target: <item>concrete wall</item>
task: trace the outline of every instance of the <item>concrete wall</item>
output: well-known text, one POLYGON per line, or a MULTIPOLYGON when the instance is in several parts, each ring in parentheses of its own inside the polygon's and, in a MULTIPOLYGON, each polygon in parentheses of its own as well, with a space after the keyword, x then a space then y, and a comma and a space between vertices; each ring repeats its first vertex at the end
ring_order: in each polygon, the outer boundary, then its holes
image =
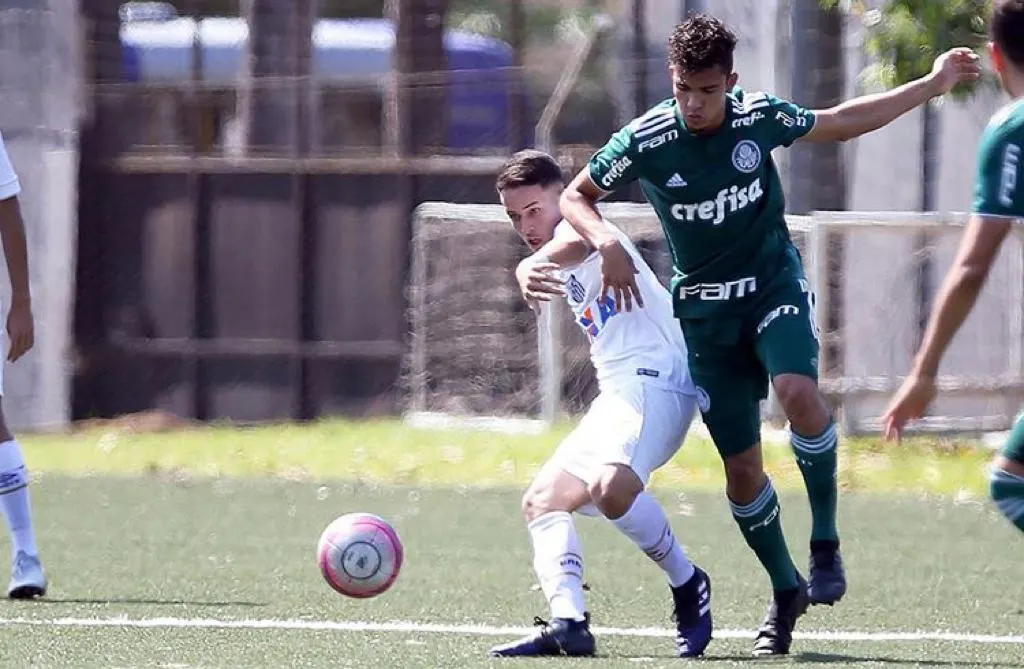
MULTIPOLYGON (((76 1, 72 0, 2 0, 0 6, 0 129, 22 184, 21 204, 28 234, 31 285, 36 326, 36 348, 14 365, 4 364, 4 410, 15 430, 63 425, 69 418, 69 395, 72 297, 74 274, 78 165, 77 128, 82 106, 82 66, 81 31, 76 1)), ((0 302, 10 304, 6 266, 0 274, 0 302)))

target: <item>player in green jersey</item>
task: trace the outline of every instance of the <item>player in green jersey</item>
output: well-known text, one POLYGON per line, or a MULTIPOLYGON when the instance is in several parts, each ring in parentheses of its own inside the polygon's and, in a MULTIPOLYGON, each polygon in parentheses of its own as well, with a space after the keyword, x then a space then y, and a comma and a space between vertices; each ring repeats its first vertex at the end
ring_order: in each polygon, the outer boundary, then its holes
MULTIPOLYGON (((1024 221, 1024 64, 1024 0, 996 0, 990 26, 992 63, 1002 85, 1013 100, 993 116, 981 139, 978 155, 973 212, 959 247, 959 252, 940 290, 920 349, 915 358, 912 370, 885 413, 884 419, 887 438, 899 438, 907 421, 921 416, 936 395, 935 378, 944 352, 971 310, 997 257, 999 249, 1015 221, 1024 221)), ((1024 532, 1024 418, 1023 414, 1017 420, 1001 455, 997 457, 991 470, 990 493, 999 510, 1020 530, 1024 532)))
POLYGON ((690 371, 698 386, 701 414, 725 463, 728 499, 736 522, 770 577, 775 596, 755 641, 755 655, 788 654, 795 624, 810 602, 832 604, 844 595, 846 586, 836 526, 836 430, 830 409, 817 386, 817 335, 813 318, 814 303, 799 255, 787 231, 781 182, 769 152, 799 140, 843 142, 879 128, 965 80, 974 80, 981 74, 977 56, 967 49, 956 49, 938 58, 930 75, 889 92, 863 97, 816 112, 763 93, 741 93, 732 65, 736 38, 717 18, 696 14, 676 28, 669 42, 669 57, 674 95, 616 133, 562 194, 561 209, 566 219, 602 256, 603 287, 627 310, 642 303, 629 258, 595 209, 598 199, 637 180, 661 221, 673 258, 675 273, 672 283, 674 309, 688 342, 690 371), (766 397, 769 379, 790 422, 792 446, 807 487, 813 521, 809 586, 795 567, 782 533, 778 498, 763 468, 760 441, 760 401, 766 397))

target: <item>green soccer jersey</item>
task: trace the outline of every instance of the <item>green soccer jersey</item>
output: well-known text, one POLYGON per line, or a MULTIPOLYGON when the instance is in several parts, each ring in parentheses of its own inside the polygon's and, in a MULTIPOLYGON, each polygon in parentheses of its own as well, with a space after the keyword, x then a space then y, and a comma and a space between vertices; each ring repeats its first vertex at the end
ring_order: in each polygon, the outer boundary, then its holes
POLYGON ((1003 108, 993 116, 981 139, 979 147, 973 209, 975 213, 992 216, 1024 218, 1024 183, 1018 184, 1021 179, 1022 149, 1024 145, 1024 99, 1020 99, 1003 108))
POLYGON ((698 318, 741 311, 760 293, 787 279, 802 279, 803 271, 784 219, 784 198, 779 174, 769 152, 780 146, 788 146, 811 130, 816 119, 811 111, 764 93, 744 93, 738 89, 727 96, 725 121, 718 131, 703 136, 688 132, 674 99, 665 100, 617 132, 589 161, 589 174, 597 188, 610 192, 637 180, 661 222, 672 254, 675 273, 671 284, 677 318, 698 318))

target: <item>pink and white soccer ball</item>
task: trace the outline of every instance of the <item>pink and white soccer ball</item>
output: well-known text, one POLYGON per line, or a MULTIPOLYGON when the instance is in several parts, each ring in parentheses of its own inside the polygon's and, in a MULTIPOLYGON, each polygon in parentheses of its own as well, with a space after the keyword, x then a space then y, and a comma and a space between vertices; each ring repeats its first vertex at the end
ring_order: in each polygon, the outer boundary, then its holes
POLYGON ((317 558, 322 575, 331 587, 345 596, 357 598, 370 598, 385 592, 393 585, 399 574, 404 558, 403 545, 395 529, 384 519, 369 513, 353 513, 340 516, 329 524, 321 534, 317 547, 317 558))

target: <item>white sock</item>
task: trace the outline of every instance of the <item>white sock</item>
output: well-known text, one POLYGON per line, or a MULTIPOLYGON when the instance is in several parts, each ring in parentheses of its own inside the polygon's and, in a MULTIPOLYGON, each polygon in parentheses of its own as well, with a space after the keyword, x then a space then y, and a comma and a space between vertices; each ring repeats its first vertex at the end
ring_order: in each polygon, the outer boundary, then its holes
POLYGON ((585 604, 582 586, 583 561, 580 541, 571 514, 564 512, 549 512, 538 517, 528 525, 534 549, 534 568, 549 605, 552 617, 584 620, 585 604))
POLYGON ((20 446, 16 440, 0 443, 0 507, 7 522, 11 536, 13 554, 23 551, 31 555, 38 555, 38 550, 32 521, 28 483, 28 475, 20 446))
POLYGON ((670 585, 674 588, 684 584, 693 576, 695 568, 674 536, 665 512, 653 496, 646 492, 640 492, 629 510, 621 517, 612 521, 617 528, 628 537, 660 567, 666 572, 670 585))

